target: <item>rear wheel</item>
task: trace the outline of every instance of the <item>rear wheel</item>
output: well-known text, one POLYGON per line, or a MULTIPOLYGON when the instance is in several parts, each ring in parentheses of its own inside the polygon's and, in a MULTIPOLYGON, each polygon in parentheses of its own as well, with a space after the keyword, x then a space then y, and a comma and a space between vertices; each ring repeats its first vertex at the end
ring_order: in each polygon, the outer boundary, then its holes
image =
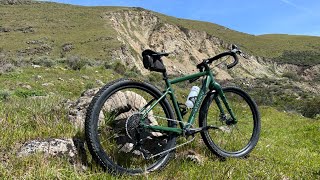
MULTIPOLYGON (((152 158, 147 158, 153 155, 166 150, 175 146, 175 142, 176 138, 173 134, 156 132, 152 132, 142 127, 140 121, 143 116, 141 109, 149 106, 152 102, 160 97, 162 93, 155 87, 147 83, 133 80, 121 79, 106 85, 94 97, 87 111, 85 126, 85 135, 89 150, 95 160, 110 172, 120 174, 124 173, 131 174, 140 174, 161 169, 167 164, 171 157, 173 152, 152 158)), ((172 108, 166 99, 163 99, 150 111, 144 120, 147 124, 168 126, 172 128, 177 126, 171 121, 160 122, 156 117, 161 117, 174 119, 172 108)))
POLYGON ((251 152, 258 142, 260 131, 260 117, 257 106, 247 93, 238 88, 232 87, 223 88, 223 91, 230 107, 232 109, 237 120, 237 124, 232 124, 228 123, 231 117, 217 93, 208 94, 201 107, 199 118, 199 123, 200 127, 213 126, 217 128, 212 128, 200 133, 205 143, 213 153, 221 157, 241 157, 245 156, 251 152), (223 116, 220 111, 217 105, 216 101, 220 101, 225 113, 223 116))

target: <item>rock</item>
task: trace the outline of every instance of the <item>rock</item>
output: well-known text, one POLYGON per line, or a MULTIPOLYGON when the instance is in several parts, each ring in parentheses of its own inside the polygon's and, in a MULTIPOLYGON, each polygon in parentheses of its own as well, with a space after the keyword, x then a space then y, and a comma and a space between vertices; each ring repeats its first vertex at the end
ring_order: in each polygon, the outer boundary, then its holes
POLYGON ((104 83, 100 80, 96 80, 96 83, 101 86, 105 85, 105 83, 104 83))
POLYGON ((47 140, 32 140, 25 143, 20 148, 17 153, 17 155, 21 157, 26 156, 37 153, 43 153, 47 155, 56 156, 60 156, 65 155, 71 158, 74 158, 77 154, 77 149, 74 144, 74 141, 71 139, 49 139, 47 140))
POLYGON ((81 94, 81 96, 78 100, 74 102, 68 101, 65 104, 67 109, 69 110, 68 117, 71 123, 72 123, 77 127, 81 129, 83 127, 84 119, 85 121, 86 110, 90 103, 94 95, 98 92, 99 88, 93 88, 95 89, 90 89, 81 94))
MULTIPOLYGON (((114 119, 120 121, 124 121, 139 109, 143 107, 147 103, 145 99, 140 95, 130 91, 124 91, 126 92, 119 91, 111 97, 108 100, 104 105, 103 109, 109 112, 121 112, 114 119)), ((81 129, 83 128, 83 126, 86 114, 87 107, 88 107, 93 97, 99 90, 99 88, 93 88, 95 89, 90 89, 81 94, 81 96, 78 100, 74 102, 68 101, 65 103, 68 110, 69 111, 68 116, 69 120, 77 127, 81 129)), ((150 111, 148 118, 153 126, 158 124, 156 119, 152 116, 154 112, 150 111)), ((99 118, 103 119, 104 116, 101 110, 99 118)), ((153 134, 156 136, 158 133, 153 134)))
POLYGON ((183 152, 180 154, 180 158, 181 157, 184 159, 186 159, 196 163, 200 165, 203 165, 205 158, 203 156, 196 152, 192 150, 188 150, 188 151, 183 152))
POLYGON ((57 79, 60 81, 64 81, 64 79, 60 78, 57 79))
POLYGON ((82 76, 80 77, 86 80, 89 80, 90 78, 89 77, 84 75, 85 76, 82 76))
POLYGON ((41 66, 40 65, 36 65, 32 64, 31 66, 34 68, 40 68, 41 66))
POLYGON ((54 84, 52 83, 43 83, 42 86, 54 86, 54 84))
POLYGON ((22 85, 21 87, 29 90, 33 88, 29 85, 27 84, 22 85))
POLYGON ((68 52, 72 50, 73 48, 74 50, 73 44, 69 43, 67 43, 63 45, 62 48, 63 52, 68 52))

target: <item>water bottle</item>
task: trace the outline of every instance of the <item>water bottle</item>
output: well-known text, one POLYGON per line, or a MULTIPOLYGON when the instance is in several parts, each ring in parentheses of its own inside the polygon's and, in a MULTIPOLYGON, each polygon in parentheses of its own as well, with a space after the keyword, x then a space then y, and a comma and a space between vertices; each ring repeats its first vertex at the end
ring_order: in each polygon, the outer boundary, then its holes
POLYGON ((186 100, 185 105, 189 108, 193 108, 194 104, 196 100, 197 95, 198 96, 200 89, 199 87, 195 86, 194 85, 191 89, 191 90, 187 98, 187 102, 186 100))

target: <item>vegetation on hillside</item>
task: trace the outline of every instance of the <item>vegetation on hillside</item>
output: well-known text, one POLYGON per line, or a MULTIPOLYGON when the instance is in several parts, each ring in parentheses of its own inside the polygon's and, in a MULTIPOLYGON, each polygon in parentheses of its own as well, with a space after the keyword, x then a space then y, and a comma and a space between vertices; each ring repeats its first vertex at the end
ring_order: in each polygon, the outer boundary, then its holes
MULTIPOLYGON (((42 3, 38 2, 13 6, 5 5, 0 5, 1 18, 0 19, 0 53, 19 59, 48 55, 55 57, 63 57, 72 55, 76 55, 90 59, 109 59, 113 50, 120 47, 120 43, 116 38, 116 32, 111 26, 109 18, 105 18, 105 14, 109 12, 129 8, 111 7, 89 7, 52 3, 42 3)), ((216 24, 205 22, 176 18, 153 12, 157 15, 165 22, 175 24, 184 29, 192 29, 206 32, 211 35, 217 37, 225 42, 238 44, 243 50, 253 55, 273 59, 278 62, 283 63, 295 63, 297 59, 300 65, 310 65, 319 64, 320 44, 320 37, 277 34, 256 36, 235 31, 216 24), (288 57, 286 52, 295 53, 299 56, 292 56, 288 57), (290 58, 294 57, 294 61, 290 58)), ((134 8, 133 10, 144 10, 141 8, 134 8)))

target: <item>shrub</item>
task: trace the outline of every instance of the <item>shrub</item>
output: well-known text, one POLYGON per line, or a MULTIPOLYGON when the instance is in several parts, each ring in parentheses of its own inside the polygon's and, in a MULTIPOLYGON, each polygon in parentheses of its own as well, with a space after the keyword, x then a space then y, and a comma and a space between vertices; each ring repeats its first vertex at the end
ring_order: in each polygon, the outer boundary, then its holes
POLYGON ((77 56, 71 56, 66 59, 66 63, 68 66, 70 68, 74 70, 79 70, 83 68, 87 63, 86 61, 77 56))
POLYGON ((153 83, 157 83, 162 82, 162 78, 163 78, 161 74, 160 73, 152 72, 148 75, 148 80, 153 83))
POLYGON ((300 77, 298 76, 299 75, 293 72, 286 72, 282 74, 282 77, 286 77, 295 81, 301 80, 300 79, 300 77))
POLYGON ((5 90, 0 90, 0 99, 1 101, 5 101, 9 100, 11 93, 9 91, 5 90))
POLYGON ((126 71, 124 75, 128 77, 132 77, 136 78, 141 76, 141 73, 136 66, 134 66, 128 71, 126 71))
POLYGON ((116 73, 123 75, 126 73, 126 68, 120 61, 116 61, 113 65, 113 68, 116 73))
POLYGON ((32 61, 33 64, 42 66, 47 67, 52 67, 57 64, 56 63, 56 62, 48 57, 46 56, 41 56, 43 57, 39 57, 32 61))
POLYGON ((0 63, 0 74, 3 74, 8 72, 12 72, 16 69, 16 65, 15 67, 14 65, 10 63, 7 63, 3 62, 5 63, 0 63))
POLYGON ((311 118, 316 118, 319 113, 320 115, 320 110, 319 106, 320 102, 320 98, 312 98, 314 99, 310 99, 306 101, 305 102, 305 103, 301 105, 301 110, 300 110, 303 116, 311 118))
POLYGON ((130 71, 137 74, 141 75, 141 73, 139 69, 135 66, 133 66, 130 71))
POLYGON ((113 68, 113 64, 109 61, 107 61, 104 63, 104 67, 107 69, 112 69, 113 68))
POLYGON ((85 86, 85 88, 86 90, 94 88, 94 83, 90 82, 91 83, 87 83, 85 86))
POLYGON ((42 96, 47 95, 44 92, 40 91, 28 90, 22 89, 18 89, 14 92, 14 96, 15 95, 18 97, 25 98, 35 96, 42 96))

